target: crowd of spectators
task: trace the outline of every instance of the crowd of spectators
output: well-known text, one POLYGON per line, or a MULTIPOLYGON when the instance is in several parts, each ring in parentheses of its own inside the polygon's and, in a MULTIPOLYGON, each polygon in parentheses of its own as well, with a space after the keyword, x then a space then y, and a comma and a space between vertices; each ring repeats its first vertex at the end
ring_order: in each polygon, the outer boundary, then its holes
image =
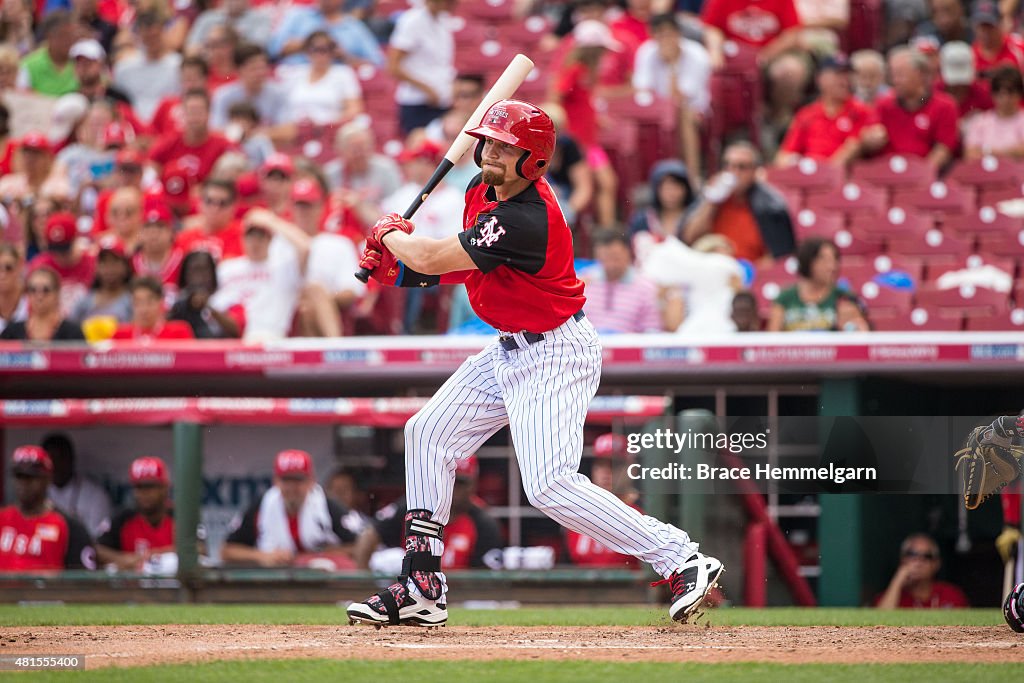
MULTIPOLYGON (((387 292, 347 276, 355 268, 366 231, 382 213, 405 209, 500 69, 484 65, 488 42, 526 50, 539 66, 537 84, 523 87, 558 123, 558 146, 548 174, 575 235, 581 276, 589 284, 587 311, 605 333, 870 329, 870 308, 842 275, 843 245, 820 240, 808 245, 797 223, 801 191, 773 181, 772 171, 821 163, 838 169, 841 178, 872 157, 923 158, 938 177, 960 162, 1024 159, 1024 41, 1016 34, 1020 3, 886 0, 882 16, 857 16, 848 0, 688 0, 519 0, 502 17, 456 0, 334 0, 179 2, 26 3, 13 0, 0 11, 0 329, 7 340, 240 338, 261 341, 285 337, 478 330, 458 287, 431 292, 387 292), (755 320, 745 314, 755 281, 788 260, 788 289, 774 302, 754 291, 755 320), (629 120, 630 107, 654 101, 671 112, 650 135, 649 120, 629 120), (728 119, 736 89, 749 87, 745 126, 728 119), (649 128, 623 144, 629 126, 649 128)), ((438 237, 460 228, 464 186, 477 169, 468 154, 416 215, 417 228, 438 237)))

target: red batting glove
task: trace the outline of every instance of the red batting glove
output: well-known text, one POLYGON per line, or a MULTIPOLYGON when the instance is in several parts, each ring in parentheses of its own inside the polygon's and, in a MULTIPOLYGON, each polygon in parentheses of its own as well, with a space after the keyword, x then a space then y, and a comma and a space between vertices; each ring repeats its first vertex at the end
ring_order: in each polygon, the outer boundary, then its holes
POLYGON ((383 237, 387 234, 396 230, 411 234, 414 229, 414 225, 396 213, 390 213, 379 219, 372 229, 367 241, 367 245, 375 247, 379 246, 383 246, 383 237))
POLYGON ((383 285, 392 287, 400 286, 400 280, 404 270, 401 265, 390 252, 385 249, 382 251, 368 247, 364 251, 360 264, 361 267, 371 271, 370 277, 383 285))

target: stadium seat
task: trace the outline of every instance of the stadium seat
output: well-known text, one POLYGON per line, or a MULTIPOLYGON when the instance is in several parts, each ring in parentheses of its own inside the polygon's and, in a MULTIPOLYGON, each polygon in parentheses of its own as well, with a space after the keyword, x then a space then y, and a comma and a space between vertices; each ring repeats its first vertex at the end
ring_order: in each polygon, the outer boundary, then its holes
POLYGON ((926 187, 913 189, 898 189, 893 192, 892 205, 903 207, 908 210, 917 209, 939 213, 943 216, 953 213, 970 213, 974 211, 976 200, 974 193, 956 184, 942 181, 934 181, 926 187))
POLYGON ((791 214, 795 216, 804 206, 804 200, 803 193, 798 190, 787 188, 780 188, 774 185, 773 187, 782 197, 791 214))
POLYGON ((979 160, 958 162, 947 175, 948 179, 966 187, 973 187, 977 192, 1002 188, 1019 188, 1024 179, 1024 164, 1018 161, 988 157, 979 160))
POLYGON ((990 313, 981 315, 968 315, 965 320, 967 331, 1019 331, 1024 330, 1024 308, 1015 308, 995 314, 990 313))
POLYGON ((457 51, 472 46, 478 46, 492 36, 488 23, 472 16, 454 16, 451 22, 454 43, 457 51))
POLYGON ((974 315, 997 314, 1006 311, 1010 293, 997 291, 988 288, 969 285, 947 289, 940 289, 933 284, 927 283, 919 288, 915 296, 915 302, 920 306, 933 310, 938 310, 940 314, 947 317, 951 315, 958 317, 968 314, 974 315))
POLYGON ((865 214, 861 213, 851 217, 850 232, 860 236, 876 238, 890 239, 900 235, 917 234, 923 233, 934 227, 934 223, 929 216, 913 211, 908 211, 901 207, 891 207, 880 215, 865 214))
POLYGON ((845 227, 845 217, 841 213, 821 211, 817 212, 811 209, 803 209, 795 213, 794 228, 796 236, 798 242, 812 236, 819 236, 833 239, 837 233, 845 227))
POLYGON ((951 214, 944 219, 943 230, 964 239, 974 239, 983 234, 1012 234, 1024 227, 1020 219, 1011 217, 999 211, 993 206, 987 205, 969 213, 951 214))
POLYGON ((866 305, 871 315, 878 316, 896 317, 908 313, 912 307, 913 293, 909 290, 896 289, 873 281, 868 281, 859 286, 856 290, 862 300, 866 305))
POLYGON ((639 129, 636 123, 629 121, 624 121, 615 126, 605 127, 599 131, 598 141, 607 153, 619 180, 618 202, 624 203, 630 199, 631 189, 636 185, 645 181, 646 177, 641 174, 636 152, 639 138, 639 129))
POLYGON ((460 43, 456 45, 455 64, 457 71, 465 73, 478 73, 503 72, 516 53, 516 49, 503 41, 493 38, 487 38, 481 42, 472 44, 460 43))
POLYGON ((1024 198, 1024 183, 1010 186, 1005 186, 989 188, 983 188, 978 195, 978 206, 993 205, 997 205, 999 202, 1024 198))
POLYGON ((878 331, 958 331, 962 329, 962 320, 958 318, 951 318, 943 317, 934 312, 919 307, 905 314, 894 316, 878 316, 874 318, 869 317, 873 328, 878 331))
POLYGON ((597 106, 612 122, 631 121, 636 123, 638 134, 636 152, 639 156, 638 167, 642 178, 646 178, 650 170, 657 161, 667 158, 678 157, 679 153, 678 118, 678 111, 675 105, 668 99, 649 92, 641 92, 604 96, 598 100, 597 106))
POLYGON ((882 25, 885 12, 883 8, 883 0, 851 0, 849 4, 849 23, 840 36, 842 49, 849 54, 861 49, 876 49, 882 39, 882 25))
POLYGON ((963 259, 954 259, 949 262, 941 263, 930 263, 928 268, 927 277, 928 281, 934 281, 947 272, 991 266, 1002 271, 1013 277, 1017 264, 1013 258, 984 253, 982 254, 972 254, 963 259))
POLYGON ((795 284, 797 280, 797 265, 795 257, 789 257, 776 262, 770 267, 759 269, 755 274, 751 289, 758 301, 758 307, 762 314, 766 314, 774 300, 782 290, 795 284))
POLYGON ((842 228, 832 235, 832 239, 844 259, 853 256, 872 257, 883 254, 885 248, 884 240, 879 237, 854 233, 848 229, 842 228))
POLYGON ((514 15, 515 0, 474 0, 476 1, 462 3, 458 6, 460 11, 472 16, 493 21, 511 20, 514 15))
MULTIPOLYGON (((898 254, 888 253, 875 256, 867 263, 874 271, 876 275, 899 273, 903 274, 915 284, 921 281, 924 269, 924 262, 918 258, 911 258, 898 254)), ((846 270, 845 263, 842 269, 846 270)))
POLYGON ((996 256, 1013 258, 1020 262, 1024 257, 1024 228, 1020 228, 1014 231, 995 234, 982 233, 979 237, 979 244, 978 251, 996 256))
POLYGON ((958 258, 966 258, 972 251, 973 244, 948 234, 933 227, 923 233, 901 234, 893 237, 888 241, 890 253, 917 257, 923 259, 927 264, 931 258, 951 256, 958 258))
POLYGON ((539 40, 553 28, 552 22, 544 16, 529 16, 523 20, 515 20, 497 25, 496 30, 502 35, 503 39, 518 50, 528 53, 534 51, 539 40))
POLYGON ((833 164, 819 162, 809 158, 803 158, 798 163, 784 168, 774 167, 768 168, 766 172, 766 180, 776 188, 796 189, 804 191, 827 190, 841 186, 843 179, 843 172, 833 164))
POLYGON ((819 192, 809 193, 805 200, 805 207, 817 210, 840 211, 851 217, 860 213, 865 213, 880 216, 884 214, 888 206, 886 194, 883 190, 867 185, 851 181, 846 183, 841 187, 829 192, 819 192))
POLYGON ((851 180, 869 184, 893 191, 899 189, 927 187, 935 178, 935 168, 923 158, 895 155, 890 157, 858 162, 852 166, 850 176, 851 180))

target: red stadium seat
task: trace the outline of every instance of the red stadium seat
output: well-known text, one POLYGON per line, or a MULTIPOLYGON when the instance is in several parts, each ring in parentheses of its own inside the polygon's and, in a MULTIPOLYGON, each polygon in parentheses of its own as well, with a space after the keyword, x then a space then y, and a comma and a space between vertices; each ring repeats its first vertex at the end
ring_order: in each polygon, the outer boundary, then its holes
MULTIPOLYGON (((746 128, 748 139, 758 140, 760 135, 760 114, 763 100, 761 76, 758 68, 745 68, 735 67, 727 63, 726 67, 720 71, 712 74, 710 84, 712 112, 708 122, 708 133, 711 143, 712 156, 717 159, 723 141, 729 133, 746 128)), ((715 170, 715 164, 709 164, 710 170, 715 170)))
POLYGON ((871 315, 885 315, 892 317, 906 314, 911 310, 913 294, 910 290, 900 290, 870 281, 862 284, 856 290, 867 307, 871 315))
POLYGON ((884 253, 884 240, 879 237, 854 233, 848 229, 842 228, 831 237, 844 260, 852 256, 873 257, 884 253))
POLYGON ((912 256, 922 258, 926 263, 939 257, 953 256, 959 259, 967 257, 972 251, 972 244, 954 236, 945 234, 940 230, 933 228, 923 233, 904 235, 898 235, 889 240, 889 251, 896 254, 912 256))
POLYGON ((957 163, 948 174, 947 178, 964 186, 972 187, 979 191, 989 190, 1001 188, 1019 188, 1024 179, 1024 164, 1017 161, 992 157, 986 157, 975 161, 962 161, 957 163))
POLYGON ((607 153, 619 180, 619 202, 626 202, 629 198, 629 193, 635 185, 644 182, 645 178, 641 173, 636 152, 639 138, 639 129, 636 123, 630 122, 622 122, 615 126, 606 127, 599 131, 598 141, 607 153))
POLYGON ((478 46, 485 40, 491 37, 491 32, 488 22, 483 21, 474 17, 457 16, 452 18, 451 23, 454 43, 457 51, 469 46, 478 46))
POLYGON ((880 331, 958 331, 962 329, 962 320, 958 318, 951 318, 943 317, 934 312, 918 307, 906 314, 895 316, 882 316, 871 319, 873 329, 880 331))
POLYGON ((987 254, 972 254, 963 259, 957 259, 947 263, 929 264, 928 273, 928 281, 934 281, 945 273, 954 271, 992 266, 1006 273, 1012 277, 1016 268, 1016 264, 1013 258, 999 256, 987 254))
POLYGON ((980 315, 986 312, 993 314, 1001 313, 1007 309, 1009 297, 1009 292, 998 292, 992 289, 970 285, 947 289, 939 289, 933 284, 924 284, 916 293, 915 300, 918 305, 931 309, 938 309, 943 316, 953 315, 958 317, 968 313, 980 315))
POLYGON ((787 207, 793 216, 803 208, 804 202, 803 193, 794 189, 781 188, 772 186, 782 197, 785 202, 787 207))
POLYGON ((795 257, 790 257, 776 262, 771 267, 758 269, 751 285, 751 289, 757 299, 759 310, 764 314, 771 308, 771 304, 782 290, 796 283, 797 279, 797 265, 795 257))
POLYGON ((1014 308, 1014 309, 995 314, 970 315, 966 316, 966 330, 971 331, 1019 331, 1024 330, 1024 308, 1014 308))
POLYGON ((841 213, 823 211, 817 212, 811 209, 802 209, 794 214, 794 228, 798 242, 812 236, 819 236, 833 239, 836 234, 845 227, 845 218, 841 213))
POLYGON ((869 184, 893 191, 898 189, 927 187, 935 178, 935 168, 922 157, 906 157, 899 155, 894 156, 855 163, 852 167, 850 176, 852 180, 869 184))
POLYGON ((534 51, 539 40, 553 28, 552 22, 545 17, 535 15, 522 20, 515 20, 501 24, 495 28, 507 43, 513 46, 518 50, 528 53, 534 51))
POLYGON ((636 150, 641 177, 646 178, 650 169, 659 160, 678 156, 679 146, 678 125, 678 110, 670 100, 649 92, 626 93, 628 94, 601 97, 597 104, 599 110, 604 112, 609 119, 614 122, 629 121, 635 122, 638 128, 638 146, 636 150))
POLYGON ((1019 199, 1024 198, 1024 183, 1010 186, 1005 186, 990 188, 984 188, 978 193, 978 206, 995 205, 1003 201, 1019 199))
POLYGON ((493 38, 487 38, 481 42, 472 44, 460 43, 456 45, 455 63, 456 69, 460 72, 479 73, 502 72, 516 54, 516 49, 503 41, 493 38))
POLYGON ((849 23, 841 35, 842 49, 849 54, 861 49, 876 49, 881 42, 883 18, 885 13, 883 7, 883 0, 851 0, 849 23))
POLYGON ((924 268, 923 260, 916 258, 909 258, 905 256, 891 253, 876 256, 870 260, 868 265, 874 269, 875 274, 883 274, 895 272, 904 273, 916 283, 921 281, 924 268))
POLYGON ((514 0, 476 0, 472 2, 464 2, 459 5, 460 12, 464 12, 469 15, 495 21, 508 20, 513 18, 515 4, 514 0))
POLYGON ((941 181, 936 181, 924 188, 897 190, 893 193, 892 205, 912 209, 939 212, 944 215, 952 213, 970 213, 974 211, 976 201, 973 193, 958 185, 941 181))
POLYGON ((945 218, 943 224, 943 230, 949 232, 965 239, 973 239, 983 234, 1012 234, 1024 226, 1019 218, 1013 218, 999 211, 993 206, 981 206, 978 210, 970 213, 952 214, 945 218))
POLYGON ((934 223, 928 215, 923 215, 919 212, 908 211, 901 207, 892 207, 880 215, 862 214, 854 215, 851 220, 850 231, 857 235, 868 237, 890 239, 901 235, 920 234, 934 227, 934 223))
POLYGON ((805 201, 805 207, 817 210, 839 211, 851 216, 860 213, 866 213, 879 216, 884 215, 887 208, 886 194, 883 190, 870 186, 851 181, 830 192, 808 194, 805 201))
POLYGON ((1014 258, 1019 261, 1024 259, 1024 228, 1010 232, 995 234, 980 234, 979 239, 979 247, 978 251, 997 256, 1014 258))
POLYGON ((819 162, 808 158, 803 158, 798 163, 784 168, 772 167, 767 169, 766 176, 769 183, 780 189, 788 189, 792 188, 805 191, 826 190, 841 186, 843 179, 843 172, 833 164, 819 162))

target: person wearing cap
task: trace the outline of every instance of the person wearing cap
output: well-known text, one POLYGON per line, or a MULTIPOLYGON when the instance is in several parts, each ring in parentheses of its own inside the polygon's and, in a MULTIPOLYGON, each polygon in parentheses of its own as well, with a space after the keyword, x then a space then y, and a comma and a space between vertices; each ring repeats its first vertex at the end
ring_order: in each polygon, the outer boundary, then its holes
POLYGON ((866 151, 880 150, 885 156, 900 155, 926 158, 936 169, 943 169, 951 159, 959 143, 957 103, 948 95, 932 88, 932 75, 927 56, 909 47, 899 47, 890 51, 888 62, 893 89, 876 103, 876 109, 884 130, 875 127, 862 133, 862 143, 866 151))
POLYGON ((57 508, 47 496, 47 488, 53 475, 53 463, 44 449, 34 445, 25 445, 14 449, 11 472, 14 480, 15 504, 0 508, 0 572, 30 572, 70 569, 96 569, 95 550, 88 532, 78 520, 57 508))
POLYGON ((1024 70, 1024 41, 1019 36, 1005 32, 999 5, 995 0, 977 0, 970 16, 975 38, 972 45, 975 58, 975 67, 978 74, 986 78, 990 77, 993 70, 999 65, 1006 64, 1013 66, 1019 70, 1024 70))
POLYGON ((285 338, 289 333, 302 285, 302 266, 307 258, 310 238, 293 224, 266 209, 256 208, 250 210, 242 220, 243 241, 243 255, 220 263, 216 272, 220 287, 215 295, 211 297, 210 304, 221 311, 240 304, 244 307, 246 320, 244 340, 268 340, 285 338))
POLYGON ((961 129, 974 114, 991 110, 994 104, 988 83, 983 79, 978 79, 974 64, 974 56, 969 44, 958 41, 952 41, 945 44, 939 52, 939 78, 935 87, 937 91, 949 94, 957 103, 961 129))
POLYGON ((148 195, 143 198, 142 217, 142 226, 139 237, 139 247, 132 257, 132 268, 137 275, 153 277, 162 283, 169 298, 175 297, 177 293, 177 285, 184 255, 182 250, 174 246, 174 218, 166 203, 158 195, 148 195))
POLYGON ((25 290, 28 298, 29 312, 26 320, 11 322, 0 333, 0 339, 37 341, 41 342, 60 341, 84 341, 85 339, 80 326, 65 319, 61 312, 61 278, 52 268, 45 266, 36 266, 29 271, 25 290))
POLYGON ((129 479, 135 503, 134 507, 126 508, 115 514, 103 532, 97 537, 96 544, 97 557, 101 565, 113 565, 120 570, 137 571, 151 555, 174 550, 174 519, 169 496, 170 483, 166 464, 159 457, 145 456, 132 461, 129 471, 129 479))
MULTIPOLYGON (((457 461, 453 491, 450 521, 445 525, 445 551, 441 559, 442 569, 449 570, 487 567, 484 558, 490 550, 505 548, 505 544, 498 523, 486 508, 486 503, 475 495, 476 487, 479 477, 479 463, 475 454, 457 461)), ((407 502, 402 498, 380 509, 375 515, 370 524, 359 536, 353 552, 357 567, 366 568, 377 563, 373 556, 383 549, 405 548, 405 518, 407 510, 407 502)))
POLYGON ((160 5, 152 5, 137 14, 135 25, 141 48, 135 52, 117 60, 113 69, 113 84, 130 98, 134 109, 142 120, 149 122, 162 98, 179 91, 179 70, 182 56, 168 47, 165 42, 164 27, 169 19, 167 7, 160 5))
POLYGON ((119 324, 111 339, 123 341, 130 340, 148 342, 163 340, 193 339, 194 335, 191 327, 186 322, 167 319, 164 292, 161 283, 152 277, 143 276, 134 278, 130 285, 133 315, 130 322, 119 324))
MULTIPOLYGON (((637 491, 629 485, 626 469, 631 460, 626 450, 627 446, 625 437, 619 434, 608 433, 602 435, 595 440, 593 448, 594 459, 591 468, 590 479, 597 486, 614 494, 637 511, 643 512, 636 504, 637 491)), ((636 558, 616 553, 588 536, 566 529, 565 540, 569 557, 574 565, 593 567, 605 567, 634 568, 638 566, 636 558)))
MULTIPOLYGON (((338 47, 327 31, 317 31, 306 37, 305 48, 310 64, 285 66, 278 70, 278 77, 288 90, 288 103, 282 120, 290 125, 306 121, 318 126, 327 125, 349 120, 364 110, 361 85, 354 70, 346 64, 333 62, 338 47)), ((289 136, 294 137, 296 130, 292 128, 289 136)))
POLYGON ((640 45, 636 52, 632 81, 633 86, 637 91, 652 92, 672 100, 679 108, 680 141, 684 159, 695 177, 701 177, 699 128, 702 121, 710 112, 710 89, 711 61, 706 49, 699 42, 685 38, 680 25, 673 14, 661 14, 650 18, 651 39, 640 45))
POLYGON ((728 41, 757 50, 759 63, 765 64, 788 51, 802 48, 800 20, 793 0, 762 0, 753 4, 748 0, 707 0, 702 7, 700 15, 704 25, 704 41, 711 58, 712 67, 717 71, 726 64, 724 45, 728 41))
MULTIPOLYGON (((195 250, 209 251, 216 261, 240 257, 243 253, 241 221, 234 217, 238 199, 235 182, 210 178, 201 184, 199 200, 200 208, 198 216, 185 229, 178 233, 174 244, 186 254, 195 250)), ((183 186, 187 186, 186 181, 180 176, 171 177, 183 186)), ((177 186, 165 183, 165 191, 170 192, 177 186)))
POLYGON ((44 183, 54 177, 54 149, 46 135, 40 131, 34 130, 26 133, 16 143, 16 149, 13 159, 13 172, 0 177, 0 197, 7 206, 17 208, 27 207, 40 197, 44 183))
POLYGON ((110 229, 107 223, 107 211, 111 200, 115 192, 122 187, 131 187, 141 191, 143 182, 144 168, 145 159, 139 151, 131 147, 127 147, 116 152, 114 156, 113 172, 110 178, 110 184, 99 191, 92 218, 92 234, 97 235, 103 234, 110 229))
POLYGON ((925 37, 934 38, 942 47, 950 42, 957 41, 963 42, 969 45, 973 42, 974 36, 967 12, 967 7, 963 0, 930 0, 930 19, 920 23, 915 30, 915 37, 925 37))
POLYGON ((70 13, 64 10, 56 10, 47 14, 40 24, 39 33, 43 38, 43 44, 24 58, 18 75, 17 84, 19 89, 33 91, 41 95, 55 97, 74 92, 78 85, 73 66, 69 53, 75 39, 75 24, 70 13))
POLYGON ((390 37, 388 52, 388 71, 399 82, 394 95, 398 106, 401 132, 405 135, 418 128, 422 128, 449 108, 452 102, 452 85, 455 74, 454 60, 455 52, 453 33, 450 23, 450 13, 456 5, 455 0, 426 0, 423 4, 401 14, 390 37))
POLYGON ((53 464, 53 477, 47 493, 57 508, 81 521, 90 535, 95 537, 109 522, 112 510, 111 501, 105 489, 83 473, 82 469, 77 466, 77 454, 73 443, 68 435, 58 432, 46 434, 39 444, 49 456, 53 464))
POLYGON ((299 336, 337 337, 346 334, 341 313, 349 308, 366 293, 366 286, 359 280, 350 276, 349 268, 358 268, 359 255, 355 244, 346 236, 323 230, 325 214, 325 187, 314 177, 301 177, 295 181, 291 189, 292 213, 296 226, 309 237, 308 255, 305 266, 304 283, 298 304, 297 327, 299 336))
POLYGON ((172 132, 180 132, 184 126, 184 119, 181 102, 181 94, 195 90, 207 90, 210 69, 203 57, 196 55, 185 56, 181 63, 179 75, 181 89, 181 93, 175 93, 165 96, 158 105, 150 123, 151 130, 164 134, 172 132))
POLYGON ((242 44, 235 51, 235 62, 238 69, 238 79, 213 91, 211 99, 210 118, 210 127, 222 132, 228 124, 228 112, 232 104, 244 101, 252 104, 259 114, 261 124, 269 128, 281 124, 284 120, 284 114, 288 106, 288 97, 285 85, 272 80, 269 58, 265 50, 258 46, 250 44, 242 44))
POLYGON ((159 167, 164 167, 175 161, 182 161, 187 165, 192 179, 197 182, 202 182, 208 177, 218 158, 227 151, 234 149, 235 145, 218 132, 211 131, 209 125, 210 99, 205 90, 192 90, 183 94, 181 103, 184 123, 181 131, 171 131, 166 133, 155 142, 149 153, 149 160, 159 167))
POLYGON ((327 497, 315 478, 312 458, 308 452, 292 449, 279 452, 274 461, 273 486, 245 512, 235 518, 221 554, 224 563, 255 564, 266 567, 289 566, 299 555, 334 551, 346 552, 355 539, 355 534, 343 524, 349 511, 338 502, 327 497))
POLYGON ((130 321, 132 317, 132 305, 128 285, 133 275, 131 262, 122 243, 115 235, 110 234, 100 237, 97 242, 98 252, 96 274, 90 290, 77 304, 69 316, 71 321, 83 324, 91 317, 110 317, 121 323, 130 321))
POLYGON ((820 98, 798 110, 786 134, 774 163, 782 167, 793 165, 803 158, 827 161, 843 168, 861 153, 860 134, 866 128, 880 125, 876 114, 871 108, 852 97, 850 81, 851 67, 844 54, 836 54, 822 59, 819 65, 816 80, 820 98))
POLYGON ((77 41, 72 47, 69 54, 74 63, 76 77, 78 81, 78 92, 92 102, 99 100, 111 101, 118 119, 125 121, 137 135, 143 133, 145 128, 135 114, 128 96, 120 90, 110 85, 106 62, 107 54, 101 43, 91 37, 77 41))
POLYGON ((291 211, 291 200, 290 195, 295 168, 292 159, 289 155, 281 153, 274 153, 267 158, 259 168, 260 191, 265 206, 276 214, 290 219, 291 211))
POLYGON ((40 253, 29 262, 29 271, 44 266, 53 269, 61 280, 61 309, 65 314, 70 312, 79 299, 85 296, 95 277, 96 259, 92 252, 75 243, 78 233, 76 217, 72 213, 60 211, 49 215, 45 223, 46 250, 40 253))
POLYGON ((1020 108, 1024 97, 1024 82, 1020 71, 1009 65, 1003 65, 995 68, 990 81, 992 97, 995 101, 995 108, 991 111, 980 113, 966 123, 964 138, 964 160, 976 160, 988 155, 1018 160, 1024 159, 1024 111, 1020 108))
POLYGON ((553 76, 552 87, 552 99, 564 108, 567 118, 567 132, 573 136, 583 149, 588 163, 593 170, 597 190, 594 203, 595 219, 599 226, 611 226, 615 222, 617 213, 615 200, 618 181, 607 154, 597 143, 599 128, 597 113, 593 99, 594 91, 598 82, 598 71, 601 60, 606 51, 618 52, 623 49, 621 43, 613 37, 609 28, 600 20, 589 19, 577 23, 572 32, 573 46, 565 61, 553 76))

